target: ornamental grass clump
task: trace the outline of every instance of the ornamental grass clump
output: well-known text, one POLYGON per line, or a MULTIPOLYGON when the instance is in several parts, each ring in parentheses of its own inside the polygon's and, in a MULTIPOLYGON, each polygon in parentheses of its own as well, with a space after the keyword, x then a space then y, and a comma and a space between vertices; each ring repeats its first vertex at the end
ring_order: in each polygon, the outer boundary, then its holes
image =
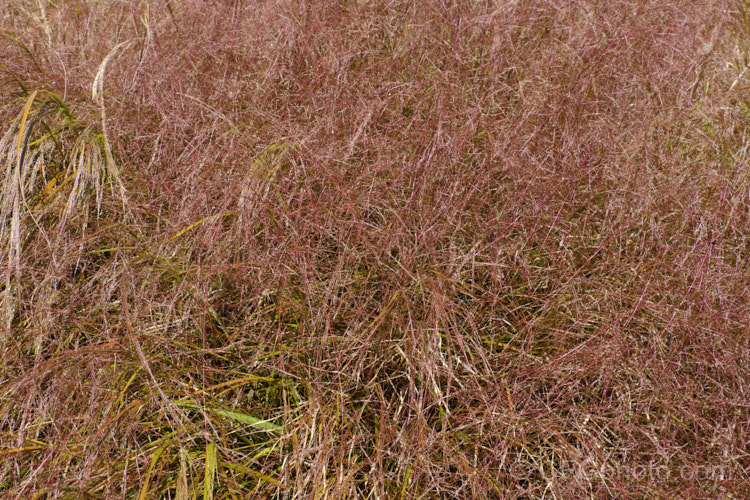
POLYGON ((11 326, 23 293, 28 295, 34 287, 33 283, 23 281, 21 256, 36 243, 43 242, 46 252, 54 263, 66 258, 57 240, 66 233, 69 220, 75 215, 81 234, 85 234, 89 218, 96 218, 101 211, 105 190, 115 188, 120 195, 124 194, 124 187, 118 171, 111 157, 106 137, 73 116, 61 98, 51 91, 32 91, 16 118, 11 121, 0 142, 0 152, 5 164, 2 180, 3 193, 0 210, 0 253, 5 265, 5 279, 2 302, 4 342, 11 326))
POLYGON ((0 327, 0 498, 268 498, 743 498, 750 497, 749 398, 750 178, 747 167, 750 108, 747 3, 735 0, 453 2, 447 1, 231 2, 116 0, 64 2, 6 0, 0 19, 0 327))

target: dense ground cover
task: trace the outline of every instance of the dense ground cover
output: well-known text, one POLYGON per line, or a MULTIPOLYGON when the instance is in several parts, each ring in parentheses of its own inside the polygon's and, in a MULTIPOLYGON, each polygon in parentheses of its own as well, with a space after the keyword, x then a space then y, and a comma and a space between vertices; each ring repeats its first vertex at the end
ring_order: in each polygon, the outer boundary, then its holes
POLYGON ((750 104, 750 23, 746 1, 326 1, 76 0, 5 0, 0 25, 0 498, 747 498, 750 494, 750 345, 750 167, 748 163, 750 104))

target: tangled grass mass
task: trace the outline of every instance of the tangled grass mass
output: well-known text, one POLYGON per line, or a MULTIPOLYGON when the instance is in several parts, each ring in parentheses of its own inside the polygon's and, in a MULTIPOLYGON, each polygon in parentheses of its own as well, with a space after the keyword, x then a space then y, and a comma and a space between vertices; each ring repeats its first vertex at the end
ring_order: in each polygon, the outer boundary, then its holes
POLYGON ((415 499, 750 498, 750 6, 746 0, 430 0, 256 1, 242 0, 5 0, 0 15, 0 499, 415 499))

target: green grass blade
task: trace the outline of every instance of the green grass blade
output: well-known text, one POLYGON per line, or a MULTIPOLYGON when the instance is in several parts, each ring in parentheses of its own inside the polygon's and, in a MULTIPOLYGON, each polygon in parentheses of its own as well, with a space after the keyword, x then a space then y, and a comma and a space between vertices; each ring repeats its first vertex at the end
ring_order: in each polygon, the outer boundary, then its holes
POLYGON ((203 496, 204 500, 212 500, 214 496, 214 482, 217 475, 217 448, 215 443, 211 442, 206 445, 206 457, 205 476, 203 492, 203 496))

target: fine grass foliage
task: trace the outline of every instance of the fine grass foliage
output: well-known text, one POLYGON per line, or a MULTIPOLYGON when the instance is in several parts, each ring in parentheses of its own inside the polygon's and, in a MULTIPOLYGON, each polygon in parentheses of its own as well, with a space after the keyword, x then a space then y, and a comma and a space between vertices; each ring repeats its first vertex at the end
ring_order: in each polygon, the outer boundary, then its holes
POLYGON ((65 232, 68 221, 75 214, 83 214, 78 222, 84 233, 89 217, 95 217, 100 212, 105 189, 116 186, 119 194, 124 195, 124 187, 113 161, 105 160, 109 155, 106 137, 74 117, 61 98, 52 92, 35 90, 26 99, 20 112, 10 123, 0 143, 0 153, 5 163, 3 182, 3 197, 0 206, 0 250, 7 259, 2 303, 4 326, 2 339, 4 344, 23 292, 21 258, 26 242, 43 238, 53 259, 65 257, 54 251, 56 237, 65 232))
POLYGON ((519 498, 745 498, 750 496, 748 327, 750 323, 749 20, 747 1, 377 1, 90 1, 6 0, 0 20, 0 498, 266 499, 519 498))

